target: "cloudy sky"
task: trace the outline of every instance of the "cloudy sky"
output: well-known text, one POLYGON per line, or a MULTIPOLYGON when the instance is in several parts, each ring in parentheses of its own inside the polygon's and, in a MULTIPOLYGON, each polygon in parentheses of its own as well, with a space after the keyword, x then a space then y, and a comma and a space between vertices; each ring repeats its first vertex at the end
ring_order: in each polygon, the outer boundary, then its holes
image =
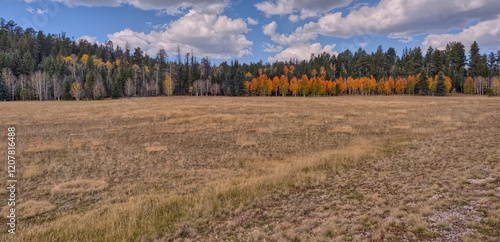
POLYGON ((349 49, 355 51, 360 47, 372 53, 380 44, 385 49, 395 47, 399 55, 404 47, 426 47, 443 48, 450 41, 460 41, 468 48, 475 39, 479 44, 483 53, 500 49, 500 0, 371 0, 234 0, 30 0, 0 0, 0 17, 14 21, 24 28, 31 27, 51 33, 65 32, 68 37, 83 38, 100 43, 110 40, 116 45, 124 46, 127 42, 133 47, 138 46, 152 56, 162 47, 171 55, 176 53, 178 44, 183 53, 193 51, 197 57, 209 56, 217 62, 235 58, 245 62, 287 60, 291 58, 308 59, 312 53, 328 52, 334 54, 349 49))

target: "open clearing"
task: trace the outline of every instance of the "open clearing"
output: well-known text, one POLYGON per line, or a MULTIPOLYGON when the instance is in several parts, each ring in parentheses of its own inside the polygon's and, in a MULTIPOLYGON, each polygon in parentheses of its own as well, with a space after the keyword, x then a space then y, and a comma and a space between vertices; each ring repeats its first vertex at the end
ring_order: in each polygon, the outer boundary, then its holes
MULTIPOLYGON (((6 234, 5 206, 2 210, 0 241, 79 241, 230 240, 257 241, 420 240, 441 241, 474 240, 499 241, 500 234, 500 99, 472 96, 448 97, 380 96, 345 96, 317 98, 249 97, 241 98, 217 97, 198 97, 146 98, 77 102, 0 102, 0 129, 6 131, 8 126, 16 125, 20 187, 17 196, 20 222, 16 236, 6 234)), ((1 196, 7 198, 7 189, 1 188, 1 196)), ((6 142, 1 142, 0 149, 6 151, 6 142)), ((5 173, 6 163, 0 169, 5 173)))

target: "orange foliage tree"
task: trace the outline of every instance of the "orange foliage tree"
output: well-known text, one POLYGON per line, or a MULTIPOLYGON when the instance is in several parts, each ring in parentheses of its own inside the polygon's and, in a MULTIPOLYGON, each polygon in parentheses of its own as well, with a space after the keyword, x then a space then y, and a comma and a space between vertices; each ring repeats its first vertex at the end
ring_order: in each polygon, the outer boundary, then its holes
POLYGON ((277 97, 278 95, 278 91, 280 79, 276 76, 275 76, 272 81, 272 93, 273 91, 276 95, 277 97))
POLYGON ((296 77, 293 77, 290 82, 289 88, 293 95, 296 96, 299 91, 299 86, 298 81, 296 77))
POLYGON ((406 79, 402 78, 398 78, 395 85, 395 90, 397 94, 404 94, 404 92, 406 84, 406 79))
POLYGON ((288 79, 285 75, 281 75, 280 79, 279 80, 279 91, 282 96, 286 96, 288 94, 289 88, 289 84, 288 79))
POLYGON ((407 94, 413 94, 415 90, 415 88, 418 78, 412 75, 410 76, 409 76, 407 81, 405 89, 407 94))
POLYGON ((395 87, 395 83, 393 78, 391 77, 385 82, 384 87, 384 92, 387 94, 392 94, 393 91, 395 87))

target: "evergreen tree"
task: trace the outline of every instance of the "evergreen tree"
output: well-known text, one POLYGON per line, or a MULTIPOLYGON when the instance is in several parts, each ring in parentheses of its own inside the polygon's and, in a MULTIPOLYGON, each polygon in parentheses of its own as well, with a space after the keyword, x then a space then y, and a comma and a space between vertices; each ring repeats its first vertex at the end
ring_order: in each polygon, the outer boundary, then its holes
POLYGON ((443 76, 443 73, 439 73, 437 82, 436 91, 436 95, 439 96, 446 96, 446 87, 445 80, 443 76))
POLYGON ((422 95, 428 95, 430 90, 429 91, 429 86, 428 77, 425 71, 425 69, 421 69, 418 81, 416 87, 416 92, 422 95))
POLYGON ((479 53, 479 46, 475 40, 474 43, 471 45, 469 53, 470 53, 469 62, 469 68, 468 72, 469 76, 475 77, 480 75, 480 67, 481 57, 479 53))
POLYGON ((65 100, 72 100, 71 91, 71 86, 73 82, 75 82, 74 78, 73 80, 66 80, 64 83, 63 88, 63 92, 62 99, 65 100))
POLYGON ((432 47, 433 46, 429 46, 429 47, 426 53, 424 60, 424 66, 427 73, 430 73, 431 69, 433 65, 432 60, 432 58, 434 51, 432 47))
POLYGON ((21 60, 21 64, 20 68, 21 70, 21 74, 28 75, 33 71, 34 65, 34 61, 29 51, 26 51, 21 60))
POLYGON ((11 97, 10 93, 9 95, 9 90, 7 86, 4 82, 2 78, 0 76, 0 101, 2 101, 9 100, 11 97))

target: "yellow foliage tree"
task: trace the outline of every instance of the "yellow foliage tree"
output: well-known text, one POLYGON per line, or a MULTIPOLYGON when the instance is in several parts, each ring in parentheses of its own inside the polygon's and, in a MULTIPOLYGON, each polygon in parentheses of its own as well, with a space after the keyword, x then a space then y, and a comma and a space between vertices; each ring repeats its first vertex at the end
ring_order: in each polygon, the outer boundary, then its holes
POLYGON ((171 77, 168 74, 165 78, 164 84, 165 88, 165 92, 167 96, 171 96, 173 91, 172 83, 173 85, 171 77))
POLYGON ((88 60, 89 56, 87 54, 83 54, 80 61, 82 62, 80 63, 86 64, 88 60))
POLYGON ((73 83, 71 87, 70 94, 78 101, 80 100, 81 92, 81 86, 78 82, 74 82, 76 83, 73 83))
POLYGON ((468 77, 464 85, 464 93, 467 94, 475 94, 475 85, 474 80, 470 77, 468 77))

